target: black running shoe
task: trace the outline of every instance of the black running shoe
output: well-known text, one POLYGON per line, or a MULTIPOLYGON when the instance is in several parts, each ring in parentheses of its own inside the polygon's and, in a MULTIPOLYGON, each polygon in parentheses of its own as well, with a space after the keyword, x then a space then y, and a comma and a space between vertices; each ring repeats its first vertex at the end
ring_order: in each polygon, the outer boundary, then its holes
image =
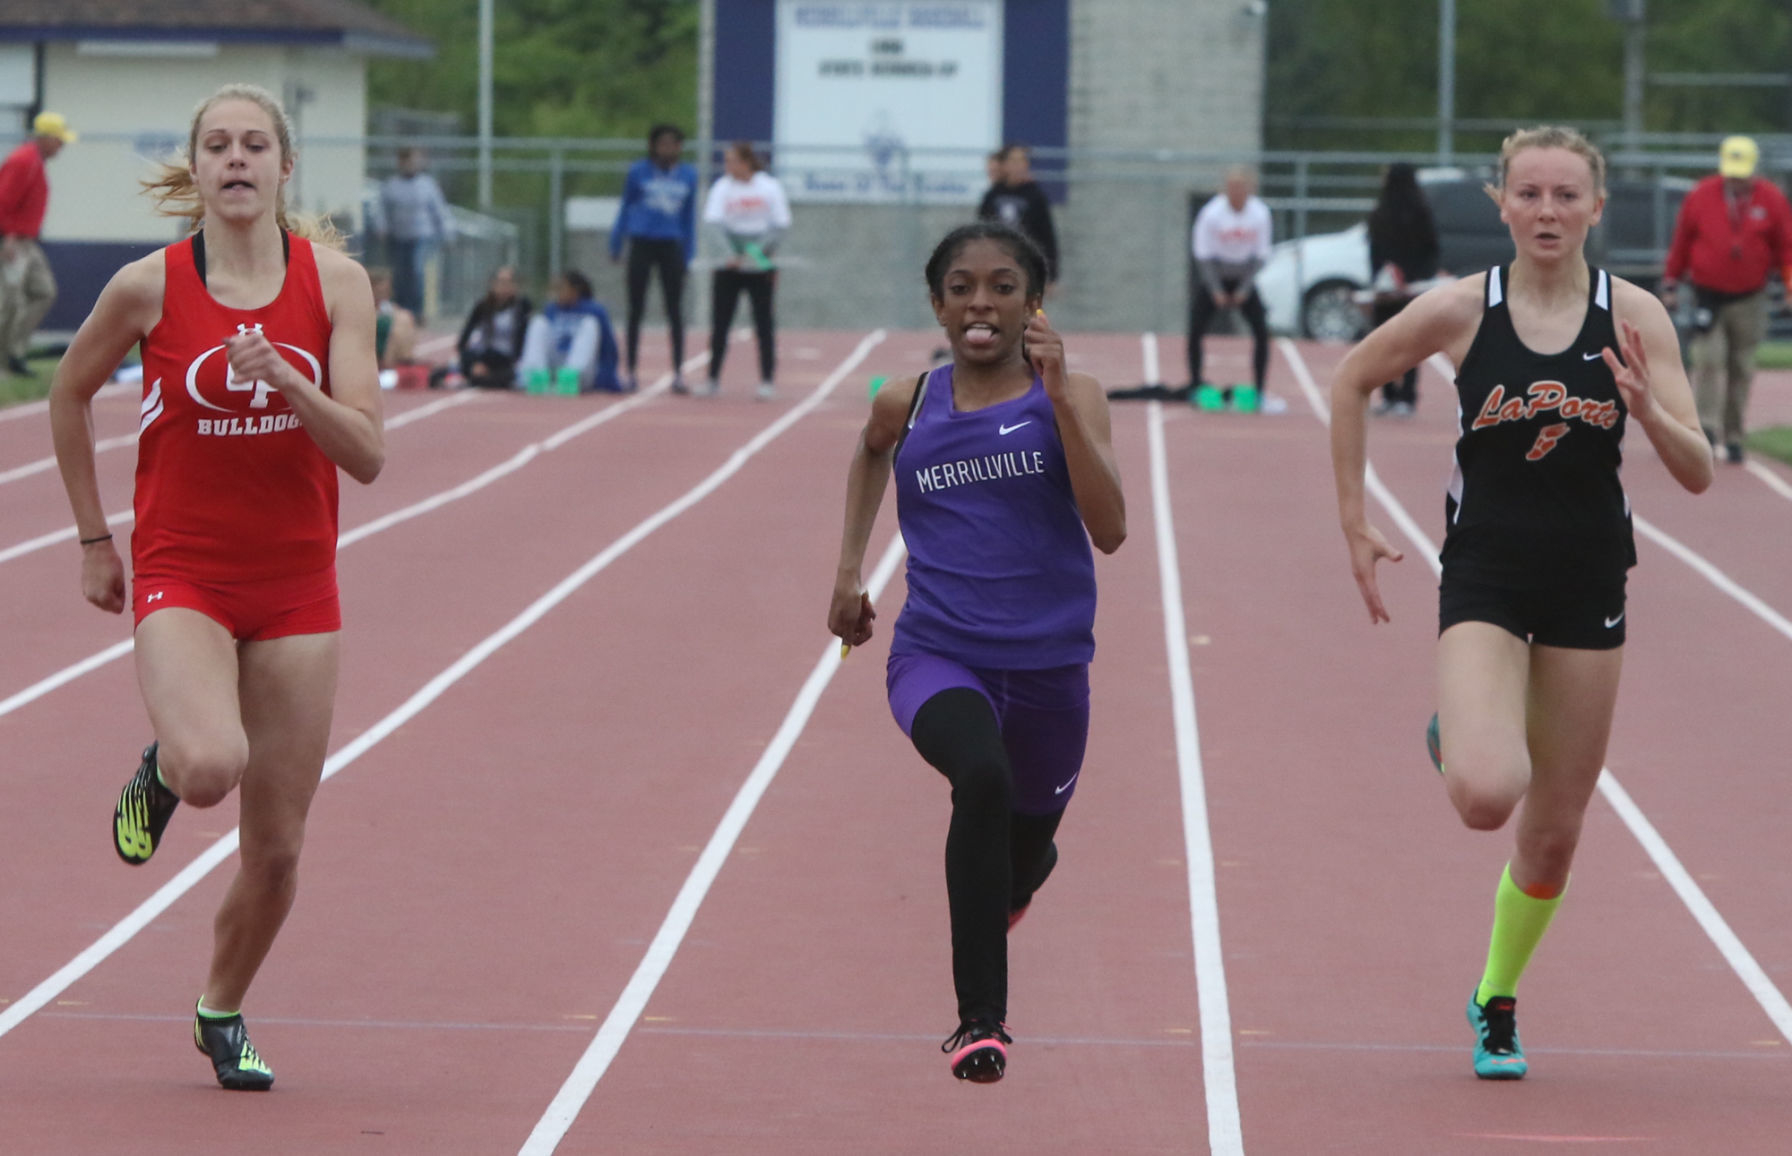
POLYGON ((212 1062, 218 1083, 227 1090, 267 1090, 274 1083, 274 1073, 259 1056, 248 1037, 241 1013, 222 1019, 195 1014, 194 1039, 197 1049, 208 1056, 212 1062))
POLYGON ((1003 1079, 1007 1054, 1004 1046, 1013 1042, 1004 1025, 981 1019, 964 1021, 955 1033, 942 1044, 941 1051, 949 1055, 952 1073, 959 1079, 979 1083, 992 1083, 1003 1079))
POLYGON ((114 814, 114 839, 116 853, 126 864, 141 865, 152 857, 171 816, 179 802, 178 797, 161 783, 157 775, 157 743, 152 742, 143 752, 139 767, 123 789, 114 814))

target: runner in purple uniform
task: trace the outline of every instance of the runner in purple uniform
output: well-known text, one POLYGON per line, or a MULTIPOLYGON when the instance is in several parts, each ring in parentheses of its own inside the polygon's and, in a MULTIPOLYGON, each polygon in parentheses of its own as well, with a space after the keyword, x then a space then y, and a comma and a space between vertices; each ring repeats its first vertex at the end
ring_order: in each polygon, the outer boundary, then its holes
POLYGON ((953 786, 946 868, 959 1025, 943 1046, 957 1078, 987 1083, 1001 1079, 1006 1065, 1007 935, 1056 863, 1055 831, 1079 778, 1086 739, 1096 593, 1091 543, 1110 554, 1125 540, 1124 498, 1112 448, 1106 396, 1095 378, 1066 370, 1062 341, 1040 309, 1047 273, 1044 258, 1030 240, 1008 226, 983 221, 951 232, 937 247, 925 269, 932 306, 952 348, 952 361, 915 380, 892 379, 876 396, 848 474, 845 523, 828 629, 852 646, 869 640, 875 614, 860 571, 888 477, 895 470, 899 526, 909 547, 908 598, 894 628, 886 681, 892 713, 919 752, 953 786))

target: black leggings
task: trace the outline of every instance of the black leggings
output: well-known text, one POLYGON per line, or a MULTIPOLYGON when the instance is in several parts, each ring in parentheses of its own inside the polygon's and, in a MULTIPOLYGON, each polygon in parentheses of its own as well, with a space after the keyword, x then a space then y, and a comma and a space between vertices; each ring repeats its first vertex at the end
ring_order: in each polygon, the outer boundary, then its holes
MULTIPOLYGON (((1203 353, 1202 346, 1205 333, 1219 307, 1211 292, 1203 285, 1198 285, 1195 292, 1190 315, 1187 349, 1191 384, 1195 386, 1202 384, 1203 353)), ((1269 340, 1265 308, 1258 294, 1253 287, 1237 308, 1251 330, 1253 341, 1253 381, 1261 394, 1264 386, 1269 355, 1269 340)), ((1234 284, 1224 284, 1227 293, 1237 291, 1234 284)))
POLYGON ((638 361, 639 334, 652 270, 658 269, 670 336, 673 372, 679 373, 684 360, 684 331, 682 304, 686 268, 683 244, 679 240, 630 238, 626 278, 627 282, 628 310, 626 325, 626 366, 629 377, 633 379, 638 361))
POLYGON ((952 816, 947 836, 945 860, 950 915, 954 980, 960 1019, 1005 1020, 1007 992, 1007 923, 1010 912, 1028 904, 1052 862, 1053 837, 1063 812, 1033 816, 1011 811, 1011 770, 996 718, 984 696, 968 688, 951 688, 932 697, 919 709, 911 727, 911 739, 920 756, 946 776, 952 786, 952 816))
POLYGON ((713 277, 713 319, 708 376, 712 382, 719 379, 727 348, 728 331, 732 324, 739 294, 743 291, 748 295, 753 316, 758 348, 761 382, 773 382, 776 365, 775 335, 773 303, 776 273, 721 268, 715 271, 713 277))

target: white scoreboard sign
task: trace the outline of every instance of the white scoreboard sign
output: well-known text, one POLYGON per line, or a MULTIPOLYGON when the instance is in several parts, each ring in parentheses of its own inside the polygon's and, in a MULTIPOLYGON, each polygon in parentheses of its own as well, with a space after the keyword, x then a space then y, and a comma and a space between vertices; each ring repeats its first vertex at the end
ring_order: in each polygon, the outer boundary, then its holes
POLYGON ((780 0, 777 5, 774 132, 777 166, 792 199, 814 201, 881 201, 976 202, 987 184, 982 156, 1002 142, 1003 38, 1001 0, 914 0, 892 3, 820 3, 809 0, 780 0))

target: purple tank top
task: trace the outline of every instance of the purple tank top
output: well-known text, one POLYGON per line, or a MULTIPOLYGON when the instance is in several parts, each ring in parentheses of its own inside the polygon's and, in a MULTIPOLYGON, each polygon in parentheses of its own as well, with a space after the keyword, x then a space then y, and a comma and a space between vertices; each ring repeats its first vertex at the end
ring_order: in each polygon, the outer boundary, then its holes
POLYGON ((929 374, 927 391, 894 463, 899 526, 908 546, 907 600, 893 628, 892 654, 937 654, 972 666, 1000 669, 1041 669, 1089 662, 1093 656, 1096 591, 1091 545, 1076 505, 1052 405, 1038 376, 1024 396, 976 411, 960 412, 954 406, 953 368, 945 365, 929 374))

